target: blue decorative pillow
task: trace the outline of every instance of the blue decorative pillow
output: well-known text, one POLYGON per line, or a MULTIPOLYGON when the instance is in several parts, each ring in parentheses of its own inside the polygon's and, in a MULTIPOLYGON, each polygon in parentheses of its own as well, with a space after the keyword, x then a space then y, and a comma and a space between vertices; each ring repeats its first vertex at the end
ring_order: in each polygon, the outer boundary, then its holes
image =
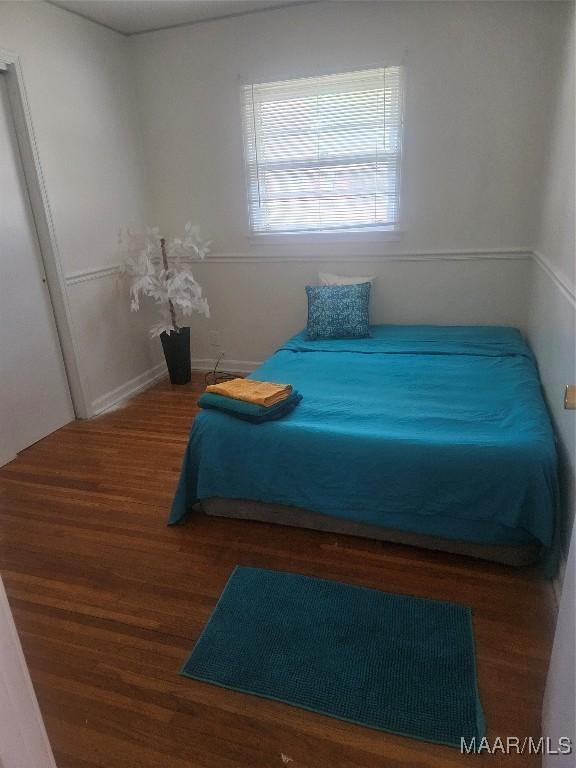
POLYGON ((364 283, 347 285, 305 286, 308 298, 308 316, 307 330, 309 339, 363 338, 369 336, 369 302, 371 283, 364 283))

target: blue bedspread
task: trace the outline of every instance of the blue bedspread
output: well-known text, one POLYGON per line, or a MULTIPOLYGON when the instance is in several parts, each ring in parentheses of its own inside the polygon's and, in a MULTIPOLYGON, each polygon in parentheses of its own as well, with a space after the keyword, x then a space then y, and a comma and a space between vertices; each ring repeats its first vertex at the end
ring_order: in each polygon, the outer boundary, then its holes
POLYGON ((213 496, 248 499, 296 506, 355 521, 480 543, 507 544, 538 540, 548 554, 548 571, 554 570, 557 463, 554 437, 532 355, 517 329, 498 327, 374 326, 368 339, 309 341, 304 333, 296 335, 252 374, 253 378, 291 384, 304 395, 299 407, 283 420, 254 426, 218 412, 202 412, 195 418, 169 523, 181 522, 195 501, 213 496))

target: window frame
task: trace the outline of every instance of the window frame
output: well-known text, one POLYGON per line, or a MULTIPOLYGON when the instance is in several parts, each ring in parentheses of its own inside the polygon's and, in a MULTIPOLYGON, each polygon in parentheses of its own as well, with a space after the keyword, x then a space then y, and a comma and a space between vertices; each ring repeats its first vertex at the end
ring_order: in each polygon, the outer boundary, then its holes
POLYGON ((405 152, 404 151, 406 82, 406 72, 404 63, 377 64, 304 74, 299 74, 288 77, 279 77, 274 80, 250 80, 239 77, 238 100, 239 104, 245 199, 245 237, 251 244, 260 245, 328 244, 341 241, 367 243, 399 242, 405 233, 404 222, 403 189, 405 152), (267 232, 252 230, 251 189, 250 182, 251 168, 248 156, 248 146, 245 118, 245 98, 244 94, 246 87, 277 82, 342 75, 374 69, 384 69, 394 67, 399 70, 399 103, 400 125, 397 184, 398 192, 398 211, 397 224, 392 227, 388 226, 363 228, 345 227, 329 230, 312 230, 267 232))

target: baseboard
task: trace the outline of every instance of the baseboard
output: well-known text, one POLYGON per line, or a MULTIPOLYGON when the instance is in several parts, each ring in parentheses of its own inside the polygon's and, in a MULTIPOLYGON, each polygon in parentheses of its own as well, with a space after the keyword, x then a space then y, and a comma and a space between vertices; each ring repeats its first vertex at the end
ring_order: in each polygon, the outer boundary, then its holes
POLYGON ((557 612, 560 604, 561 594, 565 576, 567 561, 563 553, 560 556, 558 572, 556 576, 552 581, 552 587, 556 610, 557 612))
MULTIPOLYGON (((0 467, 5 465, 16 459, 17 455, 18 454, 7 451, 5 452, 0 452, 0 467)), ((0 767, 1 768, 1 764, 0 767)))
POLYGON ((143 391, 167 376, 167 370, 165 362, 162 362, 151 368, 117 388, 96 399, 92 403, 90 416, 93 417, 99 415, 113 407, 143 391))
MULTIPOLYGON (((222 359, 219 365, 219 370, 242 373, 250 373, 260 366, 262 362, 222 359)), ((208 359, 196 358, 192 360, 192 366, 194 370, 203 371, 212 371, 217 361, 216 359, 208 359)))
MULTIPOLYGON (((94 400, 91 406, 90 417, 97 416, 138 394, 167 376, 166 362, 162 362, 149 369, 139 376, 135 377, 119 387, 94 400)), ((241 373, 249 373, 259 366, 259 361, 222 360, 219 367, 223 370, 241 373)), ((216 363, 216 359, 205 359, 197 358, 192 361, 193 370, 204 371, 212 371, 216 363)))

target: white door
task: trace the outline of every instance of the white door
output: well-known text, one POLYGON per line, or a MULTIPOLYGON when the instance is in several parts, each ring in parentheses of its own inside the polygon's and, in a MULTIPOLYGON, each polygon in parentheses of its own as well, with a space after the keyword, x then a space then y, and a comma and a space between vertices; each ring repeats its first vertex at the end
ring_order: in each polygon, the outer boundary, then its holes
POLYGON ((1 580, 0 581, 0 768, 56 768, 53 756, 32 685, 1 580))
POLYGON ((15 456, 18 452, 72 420, 74 413, 37 237, 17 143, 6 86, 6 76, 0 72, 0 374, 0 412, 2 416, 0 427, 0 464, 15 456))

